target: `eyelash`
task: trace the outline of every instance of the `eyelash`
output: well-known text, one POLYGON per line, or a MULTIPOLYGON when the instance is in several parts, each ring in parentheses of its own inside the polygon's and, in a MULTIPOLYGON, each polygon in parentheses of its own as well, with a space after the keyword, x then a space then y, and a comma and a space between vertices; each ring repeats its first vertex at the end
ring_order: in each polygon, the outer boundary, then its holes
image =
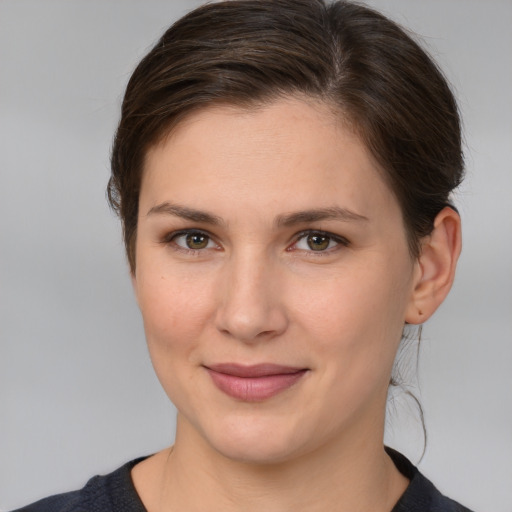
POLYGON ((199 256, 204 249, 193 249, 180 246, 176 243, 176 239, 190 235, 196 235, 203 236, 208 238, 208 243, 211 242, 215 243, 213 237, 207 232, 203 230, 193 229, 188 229, 170 233, 163 238, 162 243, 171 246, 173 250, 181 252, 187 254, 195 256, 199 256))
MULTIPOLYGON (((345 238, 326 231, 316 230, 305 230, 294 235, 294 241, 291 245, 287 247, 286 251, 302 250, 293 248, 303 239, 309 236, 316 236, 328 238, 329 242, 334 241, 337 245, 333 247, 328 247, 327 249, 318 251, 310 250, 304 250, 304 252, 313 257, 325 256, 337 250, 339 246, 346 247, 350 246, 350 242, 345 238)), ((198 256, 203 250, 209 248, 194 249, 182 247, 176 243, 176 239, 190 235, 197 235, 209 238, 207 243, 215 243, 213 236, 206 231, 195 229, 187 229, 170 233, 163 238, 162 243, 169 245, 175 250, 187 254, 198 256)))
POLYGON ((303 251, 309 256, 313 257, 317 257, 328 256, 341 247, 350 247, 350 242, 345 238, 326 231, 318 230, 305 230, 294 236, 295 240, 292 245, 287 248, 287 251, 294 251, 293 247, 297 245, 301 240, 309 236, 317 236, 324 237, 329 239, 329 243, 332 241, 338 245, 320 251, 308 250, 303 251))

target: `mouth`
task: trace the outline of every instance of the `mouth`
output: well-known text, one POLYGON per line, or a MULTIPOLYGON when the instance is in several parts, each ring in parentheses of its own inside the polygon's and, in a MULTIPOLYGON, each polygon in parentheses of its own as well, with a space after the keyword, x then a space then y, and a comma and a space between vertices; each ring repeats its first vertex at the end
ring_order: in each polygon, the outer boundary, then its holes
POLYGON ((308 368, 302 368, 279 365, 269 363, 247 366, 231 363, 223 363, 205 367, 217 388, 227 395, 238 400, 248 402, 260 402, 268 399, 286 390, 296 384, 308 372, 308 368))

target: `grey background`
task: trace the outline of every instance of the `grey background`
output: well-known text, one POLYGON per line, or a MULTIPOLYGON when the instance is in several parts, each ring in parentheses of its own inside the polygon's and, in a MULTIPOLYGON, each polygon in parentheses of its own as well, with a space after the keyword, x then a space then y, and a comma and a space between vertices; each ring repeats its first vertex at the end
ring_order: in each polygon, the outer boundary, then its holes
MULTIPOLYGON (((174 412, 153 374, 145 346, 141 321, 131 291, 118 223, 106 206, 104 190, 109 173, 108 156, 122 92, 131 70, 170 22, 201 1, 0 0, 0 506, 7 510, 49 494, 82 486, 91 475, 108 471, 131 458, 155 451, 172 442, 174 412)), ((458 276, 451 296, 424 330, 420 370, 421 392, 429 436, 428 447, 420 467, 443 491, 476 510, 512 511, 512 172, 512 2, 508 0, 376 0, 370 3, 421 35, 425 43, 443 67, 456 90, 464 116, 468 179, 455 198, 463 216, 465 242, 458 276)), ((423 445, 415 408, 404 402, 391 420, 387 439, 417 462, 423 445)))

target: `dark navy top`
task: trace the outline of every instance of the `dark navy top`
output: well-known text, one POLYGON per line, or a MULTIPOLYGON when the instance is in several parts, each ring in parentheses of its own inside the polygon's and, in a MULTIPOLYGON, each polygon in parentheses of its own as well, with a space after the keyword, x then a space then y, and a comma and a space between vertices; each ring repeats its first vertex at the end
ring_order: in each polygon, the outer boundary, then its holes
MULTIPOLYGON (((131 469, 145 458, 140 458, 127 463, 112 473, 102 476, 95 476, 80 490, 57 495, 46 498, 12 512, 147 512, 136 491, 131 476, 131 469)), ((388 453, 401 473, 409 479, 410 483, 406 490, 394 507, 391 512, 471 512, 470 510, 441 494, 428 479, 421 474, 418 470, 406 457, 391 449, 387 448, 388 453)))

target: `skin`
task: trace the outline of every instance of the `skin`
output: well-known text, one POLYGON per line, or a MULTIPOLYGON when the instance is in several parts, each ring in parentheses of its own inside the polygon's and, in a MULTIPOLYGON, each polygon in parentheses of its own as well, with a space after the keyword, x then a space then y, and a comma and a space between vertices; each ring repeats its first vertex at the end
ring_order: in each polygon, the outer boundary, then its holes
POLYGON ((149 350, 159 381, 178 410, 177 435, 173 450, 163 451, 136 466, 132 473, 136 488, 149 511, 182 509, 191 510, 333 510, 390 510, 406 488, 407 482, 383 450, 385 405, 390 374, 405 322, 421 323, 433 313, 450 288, 460 245, 460 220, 448 207, 439 214, 432 235, 424 240, 422 255, 417 260, 410 257, 400 206, 368 152, 355 135, 335 119, 326 105, 291 97, 251 111, 226 106, 213 107, 192 114, 147 155, 140 197, 134 288, 143 317, 149 350), (267 400, 255 402, 234 399, 216 388, 205 366, 227 362, 245 365, 271 363, 308 369, 296 384, 267 400), (192 230, 202 236, 188 239, 182 230, 192 230))

